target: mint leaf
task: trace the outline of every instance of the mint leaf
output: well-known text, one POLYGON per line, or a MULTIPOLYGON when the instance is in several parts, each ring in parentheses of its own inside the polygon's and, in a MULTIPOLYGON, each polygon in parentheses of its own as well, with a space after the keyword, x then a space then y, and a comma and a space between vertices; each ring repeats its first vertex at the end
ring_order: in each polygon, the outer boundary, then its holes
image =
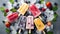
POLYGON ((14 0, 8 0, 13 4, 14 2, 14 0))
POLYGON ((53 7, 53 11, 55 11, 59 8, 56 6, 55 6, 53 7))
POLYGON ((10 34, 10 30, 7 28, 6 27, 6 32, 9 34, 10 34))
POLYGON ((54 23, 57 19, 58 15, 55 11, 54 16, 53 22, 54 20, 54 23))
POLYGON ((9 11, 16 12, 16 9, 13 8, 9 11))
POLYGON ((4 7, 0 7, 0 9, 3 13, 5 9, 4 7))
POLYGON ((4 16, 7 16, 7 14, 8 13, 4 12, 4 16))
POLYGON ((54 34, 52 33, 54 32, 51 31, 47 32, 47 34, 54 34))

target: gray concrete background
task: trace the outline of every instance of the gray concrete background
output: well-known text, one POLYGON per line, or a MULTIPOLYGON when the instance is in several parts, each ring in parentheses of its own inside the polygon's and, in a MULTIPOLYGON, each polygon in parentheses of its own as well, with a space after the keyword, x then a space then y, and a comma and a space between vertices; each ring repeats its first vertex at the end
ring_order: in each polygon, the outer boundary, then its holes
MULTIPOLYGON (((60 34, 60 0, 48 0, 50 1, 53 3, 56 2, 58 3, 58 10, 56 11, 59 16, 58 16, 57 20, 54 24, 54 34, 60 34)), ((3 23, 2 22, 3 19, 4 21, 5 17, 4 18, 3 14, 0 10, 0 34, 6 34, 5 29, 5 27, 3 23)), ((2 3, 9 1, 7 0, 0 0, 0 8, 2 5, 2 3)), ((48 1, 46 0, 44 0, 46 1, 48 1)))

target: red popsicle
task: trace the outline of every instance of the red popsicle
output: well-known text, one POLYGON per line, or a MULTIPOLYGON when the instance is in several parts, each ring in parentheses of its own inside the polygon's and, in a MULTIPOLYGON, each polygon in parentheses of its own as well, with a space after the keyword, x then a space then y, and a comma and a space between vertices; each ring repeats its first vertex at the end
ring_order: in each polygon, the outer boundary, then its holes
POLYGON ((34 4, 30 6, 29 9, 32 13, 34 17, 36 17, 40 15, 41 13, 39 9, 38 9, 34 4))
POLYGON ((16 12, 13 13, 7 16, 8 21, 11 22, 15 21, 18 17, 18 13, 16 12))

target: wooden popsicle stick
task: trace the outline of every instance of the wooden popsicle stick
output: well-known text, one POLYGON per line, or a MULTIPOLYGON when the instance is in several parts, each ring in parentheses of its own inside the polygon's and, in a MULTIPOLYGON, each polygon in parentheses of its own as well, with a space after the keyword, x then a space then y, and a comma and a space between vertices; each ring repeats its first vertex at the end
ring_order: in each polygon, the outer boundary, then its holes
POLYGON ((44 30, 43 33, 44 34, 46 34, 44 30))
POLYGON ((37 16, 41 19, 42 20, 41 16, 37 16))
POLYGON ((20 16, 20 14, 17 15, 20 16))
POLYGON ((29 29, 29 34, 31 34, 31 29, 29 29))
POLYGON ((20 28, 18 33, 20 34, 21 30, 20 28))

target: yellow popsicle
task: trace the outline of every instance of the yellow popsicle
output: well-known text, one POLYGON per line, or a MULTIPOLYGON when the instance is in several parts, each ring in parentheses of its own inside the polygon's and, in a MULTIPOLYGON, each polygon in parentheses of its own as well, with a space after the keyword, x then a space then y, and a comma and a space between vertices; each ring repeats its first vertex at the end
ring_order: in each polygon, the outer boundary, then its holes
POLYGON ((34 19, 34 22, 36 26, 38 31, 40 31, 44 29, 45 28, 43 23, 39 18, 35 18, 37 19, 34 19))
POLYGON ((24 15, 28 9, 29 7, 29 5, 25 3, 23 3, 18 10, 20 14, 24 15))

